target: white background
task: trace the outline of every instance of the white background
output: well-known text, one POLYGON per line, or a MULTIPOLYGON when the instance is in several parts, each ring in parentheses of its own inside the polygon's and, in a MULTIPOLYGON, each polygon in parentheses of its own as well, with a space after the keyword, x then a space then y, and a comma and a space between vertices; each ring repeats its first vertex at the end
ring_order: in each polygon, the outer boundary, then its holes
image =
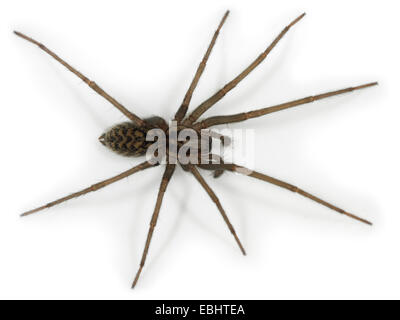
POLYGON ((108 298, 115 299, 236 298, 240 299, 323 298, 400 298, 399 251, 400 234, 399 189, 399 76, 398 5, 396 1, 187 1, 2 1, 0 12, 1 165, 0 170, 0 298, 108 298), (64 68, 31 44, 13 35, 14 28, 41 41, 140 116, 158 115, 170 119, 179 105, 220 18, 228 7, 232 11, 222 31, 193 99, 192 108, 213 93, 250 63, 289 22, 304 11, 308 14, 283 40, 262 65, 206 115, 214 115, 245 111, 366 82, 379 81, 380 86, 227 127, 255 129, 257 142, 256 169, 287 181, 374 222, 373 228, 363 225, 290 192, 247 177, 228 174, 215 181, 205 172, 206 178, 220 198, 248 253, 247 258, 242 256, 213 203, 193 178, 179 169, 173 178, 164 200, 147 263, 137 289, 129 289, 139 263, 162 172, 161 167, 137 174, 102 190, 24 219, 19 218, 19 213, 124 171, 142 160, 120 157, 105 148, 96 140, 104 129, 125 119, 119 112, 64 68))

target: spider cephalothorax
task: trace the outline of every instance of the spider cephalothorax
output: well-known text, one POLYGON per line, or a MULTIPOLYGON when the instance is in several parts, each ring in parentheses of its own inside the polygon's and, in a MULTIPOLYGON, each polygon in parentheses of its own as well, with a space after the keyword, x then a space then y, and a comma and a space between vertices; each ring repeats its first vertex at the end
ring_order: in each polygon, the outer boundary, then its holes
MULTIPOLYGON (((171 129, 164 120, 158 117, 143 119, 128 110, 96 84, 63 60, 42 44, 18 32, 14 32, 19 36, 35 44, 63 65, 82 80, 92 89, 111 103, 128 118, 129 122, 118 124, 107 131, 99 138, 101 142, 115 152, 129 156, 142 156, 154 146, 153 141, 161 142, 165 144, 166 167, 160 184, 159 191, 139 269, 133 282, 132 288, 136 285, 144 266, 154 230, 157 222, 164 194, 177 165, 193 175, 216 205, 221 215, 243 254, 245 251, 217 196, 201 175, 197 168, 214 171, 214 177, 218 177, 225 171, 235 172, 267 182, 301 195, 342 214, 367 224, 371 224, 370 222, 343 210, 293 185, 283 181, 232 163, 225 163, 220 156, 211 153, 211 139, 220 139, 224 144, 229 143, 228 139, 209 129, 213 126, 243 121, 286 109, 309 103, 336 95, 377 85, 376 82, 329 92, 243 113, 221 116, 210 117, 198 122, 199 118, 209 109, 220 100, 264 60, 290 28, 303 18, 305 14, 301 15, 290 23, 272 42, 248 67, 209 98, 199 105, 190 115, 186 116, 192 95, 204 70, 221 28, 230 12, 227 11, 221 21, 198 68, 182 102, 174 118, 175 127, 171 129), (198 139, 193 153, 190 149, 185 149, 185 139, 179 141, 179 135, 185 130, 191 130, 198 139), (178 156, 180 152, 184 155, 195 153, 194 161, 185 162, 178 156), (160 133, 158 140, 146 139, 154 129, 160 133), (210 143, 205 149, 199 150, 203 140, 210 143), (199 162, 200 158, 207 161, 199 162)), ((61 203, 65 201, 97 190, 140 171, 159 165, 161 161, 154 161, 155 157, 165 155, 156 152, 150 158, 134 167, 106 180, 32 210, 26 212, 21 215, 26 216, 61 203)))

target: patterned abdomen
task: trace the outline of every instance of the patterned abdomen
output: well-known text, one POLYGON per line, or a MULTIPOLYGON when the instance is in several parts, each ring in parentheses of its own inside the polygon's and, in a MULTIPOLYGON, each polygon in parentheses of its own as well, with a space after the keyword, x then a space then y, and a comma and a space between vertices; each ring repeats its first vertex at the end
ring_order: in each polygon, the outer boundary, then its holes
POLYGON ((125 122, 116 125, 103 134, 99 139, 101 143, 115 152, 127 156, 140 156, 145 154, 149 146, 155 142, 151 141, 146 141, 146 135, 149 128, 136 127, 133 123, 129 122, 125 122))

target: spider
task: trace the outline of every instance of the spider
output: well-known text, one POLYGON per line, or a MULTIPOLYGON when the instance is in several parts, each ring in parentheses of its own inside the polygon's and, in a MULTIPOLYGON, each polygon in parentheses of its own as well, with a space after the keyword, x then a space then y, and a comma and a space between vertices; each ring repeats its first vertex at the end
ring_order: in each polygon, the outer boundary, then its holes
MULTIPOLYGON (((225 137, 209 129, 214 126, 244 121, 337 95, 377 85, 378 83, 374 82, 329 92, 243 113, 211 117, 198 121, 201 116, 234 88, 259 65, 263 62, 272 50, 289 30, 292 27, 304 17, 306 13, 302 14, 285 27, 266 49, 243 71, 214 94, 203 102, 187 116, 188 109, 191 99, 206 66, 207 61, 219 35, 221 29, 229 14, 228 10, 222 18, 199 65, 181 104, 174 116, 178 132, 187 129, 195 130, 199 135, 207 128, 208 140, 221 139, 222 143, 228 143, 225 137)), ((210 158, 206 163, 191 162, 184 163, 178 159, 167 158, 148 232, 139 268, 133 281, 132 288, 136 286, 143 269, 157 222, 161 206, 165 192, 177 165, 193 175, 217 207, 229 230, 232 234, 242 253, 246 255, 245 249, 242 245, 236 232, 222 206, 217 196, 202 176, 198 168, 213 171, 216 178, 226 171, 234 172, 258 179, 299 194, 335 211, 369 225, 372 223, 335 206, 293 185, 259 172, 252 171, 242 166, 232 163, 226 163, 216 155, 212 155, 210 147, 206 152, 210 158)), ((108 101, 128 118, 128 121, 114 126, 101 135, 99 139, 101 143, 113 151, 128 156, 136 157, 144 155, 151 145, 144 137, 153 129, 162 130, 165 134, 166 138, 171 140, 171 132, 165 120, 159 117, 144 119, 131 112, 106 92, 94 82, 78 71, 41 43, 19 32, 13 31, 16 35, 36 45, 64 66, 83 81, 93 90, 108 101)), ((140 171, 154 167, 162 163, 147 160, 138 165, 115 176, 92 185, 84 189, 53 201, 24 213, 20 216, 26 216, 54 206, 69 200, 98 190, 140 171)), ((180 150, 183 146, 175 141, 175 147, 180 150)), ((168 148, 167 153, 171 153, 168 148)))

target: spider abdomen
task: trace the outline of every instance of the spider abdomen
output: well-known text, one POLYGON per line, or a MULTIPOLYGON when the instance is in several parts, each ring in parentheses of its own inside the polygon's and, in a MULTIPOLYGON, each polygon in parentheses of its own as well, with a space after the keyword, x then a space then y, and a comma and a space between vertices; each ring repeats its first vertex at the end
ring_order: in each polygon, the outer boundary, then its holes
POLYGON ((125 122, 116 125, 109 129, 109 130, 99 137, 100 142, 107 147, 113 151, 119 154, 127 156, 140 156, 145 154, 149 146, 154 142, 150 141, 146 141, 146 135, 149 128, 135 126, 132 122, 125 122))

